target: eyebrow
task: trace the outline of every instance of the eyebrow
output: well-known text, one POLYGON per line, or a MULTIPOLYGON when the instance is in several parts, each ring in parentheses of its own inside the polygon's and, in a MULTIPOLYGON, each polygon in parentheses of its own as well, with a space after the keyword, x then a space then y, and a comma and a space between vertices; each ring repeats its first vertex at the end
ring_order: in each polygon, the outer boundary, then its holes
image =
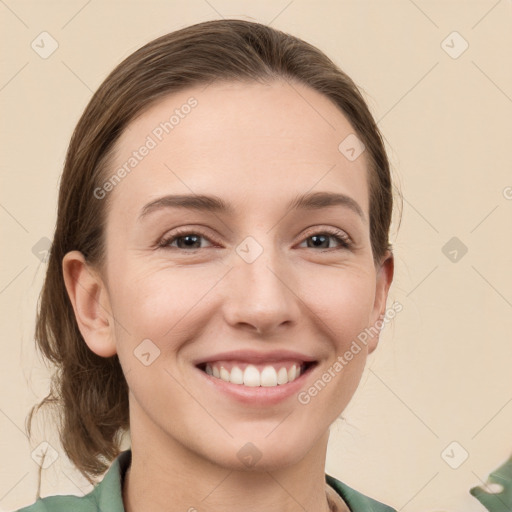
MULTIPOLYGON (((139 221, 152 212, 164 208, 182 208, 191 210, 217 213, 234 214, 234 207, 218 196, 192 194, 194 195, 166 195, 148 203, 143 207, 139 216, 139 221)), ((288 203, 287 210, 316 210, 333 206, 343 206, 355 212, 362 220, 366 220, 363 210, 357 202, 352 198, 344 194, 329 192, 312 192, 297 196, 288 203)))

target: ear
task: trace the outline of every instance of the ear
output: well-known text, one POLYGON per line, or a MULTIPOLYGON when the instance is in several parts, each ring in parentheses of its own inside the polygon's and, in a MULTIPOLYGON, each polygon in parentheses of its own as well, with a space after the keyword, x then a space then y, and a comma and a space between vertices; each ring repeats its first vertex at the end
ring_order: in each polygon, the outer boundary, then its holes
POLYGON ((382 319, 386 312, 386 305, 389 289, 393 280, 394 270, 394 258, 392 252, 388 250, 382 259, 377 269, 376 280, 376 289, 374 305, 370 320, 369 329, 373 335, 369 338, 368 347, 368 353, 373 353, 378 344, 382 319))
POLYGON ((99 273, 88 265, 82 253, 78 251, 71 251, 64 256, 62 264, 63 275, 68 295, 72 304, 79 329, 90 350, 101 357, 112 357, 116 352, 114 325, 107 289, 99 273))

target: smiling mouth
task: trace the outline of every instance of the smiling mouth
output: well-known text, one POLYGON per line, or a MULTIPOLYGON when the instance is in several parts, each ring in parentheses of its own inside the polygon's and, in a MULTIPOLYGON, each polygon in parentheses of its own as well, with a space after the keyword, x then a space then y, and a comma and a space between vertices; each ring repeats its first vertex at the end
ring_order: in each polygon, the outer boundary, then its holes
POLYGON ((245 387, 273 387, 282 386, 292 382, 318 364, 317 361, 305 362, 298 361, 290 362, 282 362, 262 364, 253 364, 240 362, 226 361, 218 361, 199 364, 197 368, 214 378, 245 387))

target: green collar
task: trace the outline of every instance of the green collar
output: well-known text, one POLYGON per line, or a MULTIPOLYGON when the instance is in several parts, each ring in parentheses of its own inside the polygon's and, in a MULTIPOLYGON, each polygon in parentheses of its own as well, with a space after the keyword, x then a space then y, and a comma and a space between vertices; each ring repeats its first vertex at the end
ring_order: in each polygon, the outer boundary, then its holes
MULTIPOLYGON (((126 450, 117 457, 102 481, 95 489, 99 507, 102 511, 117 512, 124 512, 122 500, 122 482, 127 469, 131 462, 131 450, 126 450)), ((396 512, 395 510, 356 491, 340 481, 327 474, 325 474, 326 481, 332 488, 336 490, 341 497, 345 501, 352 512, 396 512)))
MULTIPOLYGON (((97 484, 91 492, 83 497, 68 495, 49 496, 38 500, 32 505, 18 510, 17 512, 67 512, 71 509, 75 512, 125 512, 122 496, 123 481, 126 471, 130 465, 132 453, 130 449, 120 453, 111 465, 101 482, 97 484)), ((396 512, 395 510, 356 491, 330 475, 325 474, 326 481, 345 501, 352 512, 396 512)))
POLYGON ((396 510, 375 500, 364 495, 348 486, 342 482, 327 474, 325 474, 326 482, 337 491, 352 512, 396 512, 396 510))
MULTIPOLYGON (((67 512, 71 509, 75 512, 125 512, 122 497, 122 491, 124 476, 131 462, 131 450, 127 450, 120 453, 114 461, 100 483, 88 494, 82 497, 71 495, 62 495, 50 496, 39 499, 33 504, 18 510, 17 512, 67 512)), ((491 512, 503 512, 512 510, 512 457, 490 475, 489 482, 499 484, 503 487, 502 492, 493 494, 484 486, 472 488, 470 492, 476 498, 491 512)), ((325 480, 345 501, 352 512, 396 512, 396 510, 366 496, 351 488, 342 482, 325 473, 325 480)))

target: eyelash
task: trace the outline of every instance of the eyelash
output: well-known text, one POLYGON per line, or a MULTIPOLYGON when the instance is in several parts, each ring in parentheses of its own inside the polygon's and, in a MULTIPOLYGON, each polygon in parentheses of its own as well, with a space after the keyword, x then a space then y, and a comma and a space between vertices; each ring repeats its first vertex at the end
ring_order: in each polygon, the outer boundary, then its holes
MULTIPOLYGON (((352 248, 352 243, 350 239, 343 231, 333 228, 329 228, 322 231, 315 232, 307 236, 304 240, 306 240, 314 236, 323 235, 327 235, 335 239, 341 246, 316 251, 319 252, 325 252, 350 249, 352 248)), ((213 241, 200 232, 193 231, 189 229, 179 229, 171 235, 162 239, 158 244, 158 248, 169 250, 176 249, 192 253, 205 248, 184 249, 176 247, 171 248, 169 244, 186 235, 197 235, 211 242, 213 241)))

